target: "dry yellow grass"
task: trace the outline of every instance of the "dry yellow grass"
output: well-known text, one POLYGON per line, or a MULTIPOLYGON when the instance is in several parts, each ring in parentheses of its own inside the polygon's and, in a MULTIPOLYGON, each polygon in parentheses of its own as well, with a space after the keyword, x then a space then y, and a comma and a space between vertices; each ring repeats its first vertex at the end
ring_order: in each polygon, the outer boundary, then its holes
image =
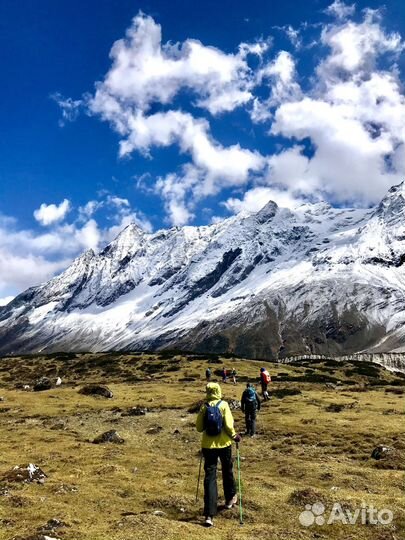
MULTIPOLYGON (((295 540, 315 538, 392 540, 402 538, 404 533, 403 471, 400 462, 398 468, 380 468, 385 465, 370 458, 373 447, 382 442, 404 451, 404 396, 384 391, 398 377, 381 370, 386 384, 357 392, 359 385, 369 383, 373 378, 355 373, 346 375, 343 369, 318 365, 313 373, 356 383, 356 387, 346 384, 339 389, 328 388, 321 382, 291 380, 309 373, 304 366, 269 366, 272 374, 285 373, 271 385, 273 389, 298 388, 303 394, 272 400, 264 405, 258 419, 258 438, 244 439, 241 445, 245 524, 239 526, 237 509, 220 513, 212 530, 201 527, 202 497, 194 503, 198 469, 200 436, 194 429, 195 415, 187 412, 189 406, 204 396, 204 371, 208 364, 204 359, 180 357, 168 358, 149 355, 80 355, 75 358, 1 359, 0 364, 0 393, 5 399, 0 404, 0 476, 13 466, 30 462, 39 465, 49 475, 45 484, 8 484, 8 495, 0 495, 0 540, 30 537, 50 519, 56 518, 68 524, 49 536, 75 540, 165 539, 169 540, 242 539, 270 538, 280 540, 295 540), (393 510, 395 520, 389 525, 331 525, 303 527, 297 519, 306 502, 305 491, 311 487, 329 509, 335 501, 355 510, 362 502, 393 510), (43 392, 26 392, 13 388, 16 382, 30 382, 43 374, 63 376, 63 387, 43 392), (77 394, 83 382, 103 382, 114 392, 114 399, 96 398, 77 394), (90 442, 97 434, 115 428, 126 441, 123 445, 104 444, 95 445, 90 442), (145 416, 124 416, 125 410, 135 405, 141 405, 154 409, 145 416), (347 404, 341 412, 327 412, 328 404, 347 404), (148 434, 148 430, 158 426, 162 428, 157 434, 148 434)), ((242 378, 257 379, 259 362, 226 359, 226 366, 236 368, 242 378)), ((240 399, 245 383, 222 385, 226 399, 240 399)), ((238 429, 243 430, 243 416, 236 410, 235 417, 238 429)), ((210 364, 211 369, 219 369, 220 365, 210 364)))

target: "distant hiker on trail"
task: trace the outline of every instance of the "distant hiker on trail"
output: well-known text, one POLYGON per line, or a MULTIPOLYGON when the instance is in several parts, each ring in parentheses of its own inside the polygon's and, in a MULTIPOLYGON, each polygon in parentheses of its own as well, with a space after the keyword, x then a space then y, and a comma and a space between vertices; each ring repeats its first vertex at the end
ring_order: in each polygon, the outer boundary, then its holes
POLYGON ((206 374, 206 378, 207 382, 210 382, 211 380, 212 372, 211 374, 211 369, 209 368, 207 368, 205 374, 206 374))
POLYGON ((251 436, 255 436, 256 428, 256 413, 260 410, 261 404, 259 397, 255 389, 252 384, 248 383, 247 382, 247 386, 242 395, 241 402, 241 409, 245 414, 246 434, 251 436))
POLYGON ((227 371, 225 367, 223 367, 222 372, 222 381, 223 383, 227 383, 227 371))
POLYGON ((268 388, 268 384, 271 382, 271 378, 269 373, 263 366, 260 371, 260 378, 262 393, 264 400, 268 400, 270 399, 267 388, 268 388))
POLYGON ((204 506, 205 526, 213 526, 213 518, 217 513, 217 502, 218 498, 217 483, 217 469, 218 457, 221 461, 223 486, 225 499, 225 508, 231 509, 237 502, 236 487, 233 473, 232 452, 232 442, 240 443, 241 437, 235 431, 232 413, 227 402, 221 400, 222 394, 219 384, 211 382, 206 385, 206 402, 201 408, 196 421, 197 432, 203 432, 202 441, 202 451, 204 459, 204 469, 205 473, 204 486, 204 506))
POLYGON ((236 376, 237 378, 237 373, 235 369, 232 369, 231 375, 233 380, 233 384, 236 385, 237 381, 236 376))

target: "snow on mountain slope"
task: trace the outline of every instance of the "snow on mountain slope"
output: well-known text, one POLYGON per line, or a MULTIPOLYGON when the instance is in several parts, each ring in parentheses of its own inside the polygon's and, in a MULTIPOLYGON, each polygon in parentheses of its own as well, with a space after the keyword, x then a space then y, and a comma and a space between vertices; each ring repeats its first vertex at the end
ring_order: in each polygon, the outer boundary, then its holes
POLYGON ((397 350, 405 346, 405 272, 405 186, 401 185, 392 187, 379 206, 373 209, 338 209, 323 203, 302 205, 293 211, 279 207, 271 200, 256 214, 240 214, 210 226, 174 228, 147 234, 134 224, 130 225, 99 253, 88 251, 74 261, 66 271, 44 284, 27 290, 0 310, 0 353, 11 353, 62 350, 92 350, 178 347, 187 350, 227 352, 267 358, 306 352, 336 354, 344 352, 397 350))

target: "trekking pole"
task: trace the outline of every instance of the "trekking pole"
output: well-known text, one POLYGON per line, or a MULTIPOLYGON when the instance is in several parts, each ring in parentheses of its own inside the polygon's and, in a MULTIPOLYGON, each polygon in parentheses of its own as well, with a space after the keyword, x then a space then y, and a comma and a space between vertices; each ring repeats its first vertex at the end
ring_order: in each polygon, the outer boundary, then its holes
POLYGON ((243 525, 243 517, 242 496, 241 477, 240 456, 239 447, 239 443, 236 443, 237 454, 237 458, 238 478, 239 498, 239 506, 240 524, 243 525))
POLYGON ((196 497, 195 501, 197 504, 198 500, 199 488, 201 472, 202 460, 203 456, 202 453, 200 457, 199 468, 198 479, 196 493, 196 497))

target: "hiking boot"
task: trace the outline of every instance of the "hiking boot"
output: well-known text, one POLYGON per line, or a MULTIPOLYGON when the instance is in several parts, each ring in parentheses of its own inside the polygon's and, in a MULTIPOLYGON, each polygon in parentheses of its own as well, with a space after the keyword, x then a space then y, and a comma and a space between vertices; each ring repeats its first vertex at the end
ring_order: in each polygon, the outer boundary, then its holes
POLYGON ((234 495, 234 496, 231 500, 226 502, 225 504, 225 508, 228 509, 230 509, 237 504, 237 495, 234 495))
POLYGON ((208 515, 205 519, 205 526, 208 527, 212 527, 213 525, 213 518, 209 516, 208 515))

